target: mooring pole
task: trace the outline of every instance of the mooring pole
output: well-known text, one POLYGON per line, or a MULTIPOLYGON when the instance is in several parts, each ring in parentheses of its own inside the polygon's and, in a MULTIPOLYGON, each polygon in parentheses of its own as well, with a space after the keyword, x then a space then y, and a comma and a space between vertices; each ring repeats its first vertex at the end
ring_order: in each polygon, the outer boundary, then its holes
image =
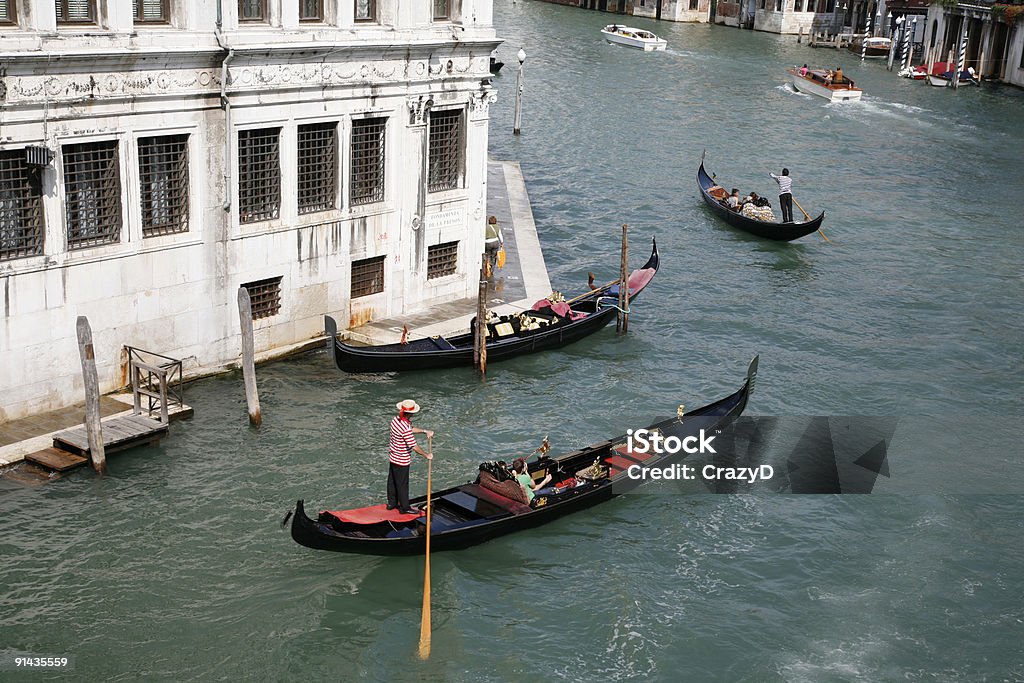
POLYGON ((622 228, 621 259, 620 266, 619 298, 618 303, 620 309, 617 318, 617 331, 624 333, 628 331, 629 290, 628 283, 628 225, 623 223, 622 228))
POLYGON ((106 473, 106 466, 104 445, 101 425, 99 400, 100 396, 97 372, 95 362, 95 354, 90 324, 86 316, 78 316, 76 324, 77 334, 82 367, 86 404, 85 426, 86 428, 91 461, 96 472, 101 475, 106 473))
POLYGON ((487 353, 486 346, 486 322, 488 283, 487 276, 488 258, 486 252, 482 256, 478 295, 477 313, 474 332, 474 366, 479 368, 482 375, 486 375, 486 357, 487 353))
POLYGON ((250 424, 255 427, 260 427, 262 420, 255 373, 253 324, 250 295, 245 287, 241 286, 238 291, 238 304, 242 349, 242 366, 248 410, 250 424))

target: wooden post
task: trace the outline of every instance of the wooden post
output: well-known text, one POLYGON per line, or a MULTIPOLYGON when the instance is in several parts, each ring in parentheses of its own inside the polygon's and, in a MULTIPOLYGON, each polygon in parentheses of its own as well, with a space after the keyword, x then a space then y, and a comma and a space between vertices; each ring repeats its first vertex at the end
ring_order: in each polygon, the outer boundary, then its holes
POLYGON ((483 253, 478 293, 478 301, 474 342, 474 366, 479 368, 482 375, 486 375, 486 323, 488 284, 486 274, 488 263, 487 253, 483 253))
POLYGON ((619 310, 617 318, 617 330, 625 334, 628 330, 628 308, 629 304, 628 279, 629 274, 628 265, 628 225, 623 223, 622 228, 621 261, 620 266, 619 298, 618 300, 619 310))
POLYGON ((799 28, 798 35, 798 41, 797 39, 798 44, 801 44, 803 35, 803 27, 802 24, 799 28))
POLYGON ((85 421, 91 461, 97 473, 103 476, 106 472, 105 450, 102 434, 99 400, 100 396, 91 328, 86 316, 78 316, 76 325, 83 376, 86 402, 86 412, 85 421))
POLYGON ((262 420, 255 373, 253 326, 250 297, 246 287, 240 286, 238 292, 238 304, 242 349, 242 366, 250 424, 255 427, 260 427, 262 420))

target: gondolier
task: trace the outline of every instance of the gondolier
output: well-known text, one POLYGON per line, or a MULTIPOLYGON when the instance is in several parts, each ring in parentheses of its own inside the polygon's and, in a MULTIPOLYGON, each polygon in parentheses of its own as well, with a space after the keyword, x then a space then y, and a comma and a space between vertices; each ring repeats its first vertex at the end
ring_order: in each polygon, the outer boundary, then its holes
POLYGON ((420 407, 414 400, 408 399, 395 404, 399 412, 392 420, 390 426, 389 455, 389 471, 387 483, 387 510, 397 509, 401 512, 413 514, 418 512, 409 504, 409 470, 411 462, 411 452, 414 451, 428 459, 432 459, 432 453, 423 450, 417 445, 414 434, 419 433, 426 434, 430 439, 435 435, 433 431, 412 426, 409 418, 420 411, 420 407))
POLYGON ((791 195, 792 180, 789 175, 788 168, 782 168, 782 176, 776 176, 773 172, 769 175, 779 184, 779 192, 780 206, 782 211, 784 223, 793 223, 792 204, 792 193, 791 195))

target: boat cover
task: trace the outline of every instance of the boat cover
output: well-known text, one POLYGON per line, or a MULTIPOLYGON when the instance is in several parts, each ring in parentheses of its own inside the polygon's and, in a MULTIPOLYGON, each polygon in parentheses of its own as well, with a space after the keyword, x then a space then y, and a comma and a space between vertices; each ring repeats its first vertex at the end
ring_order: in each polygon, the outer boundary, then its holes
POLYGON ((373 524, 385 521, 402 522, 407 522, 424 515, 425 511, 419 511, 415 514, 404 514, 396 510, 388 510, 385 504, 380 504, 375 506, 339 511, 324 511, 343 522, 358 524, 373 524))

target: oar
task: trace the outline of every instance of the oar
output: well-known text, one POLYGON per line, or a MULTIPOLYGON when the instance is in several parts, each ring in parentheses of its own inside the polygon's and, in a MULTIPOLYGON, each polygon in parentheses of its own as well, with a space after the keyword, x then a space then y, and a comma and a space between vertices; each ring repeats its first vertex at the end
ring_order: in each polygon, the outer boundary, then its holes
POLYGON ((582 299, 590 297, 602 292, 619 283, 621 281, 617 279, 599 287, 595 288, 590 291, 567 300, 565 303, 570 305, 582 299))
MULTIPOLYGON (((798 202, 791 196, 792 200, 795 205, 799 208, 804 215, 806 220, 810 222, 811 218, 798 202)), ((829 238, 818 228, 818 233, 823 237, 826 242, 830 242, 829 238)))
MULTIPOLYGON (((424 660, 429 658, 431 648, 430 577, 430 547, 431 525, 431 491, 432 459, 428 459, 428 476, 426 522, 426 542, 425 567, 423 597, 421 617, 421 629, 419 645, 419 657, 424 660)), ((428 436, 428 452, 432 454, 432 437, 428 436)))

